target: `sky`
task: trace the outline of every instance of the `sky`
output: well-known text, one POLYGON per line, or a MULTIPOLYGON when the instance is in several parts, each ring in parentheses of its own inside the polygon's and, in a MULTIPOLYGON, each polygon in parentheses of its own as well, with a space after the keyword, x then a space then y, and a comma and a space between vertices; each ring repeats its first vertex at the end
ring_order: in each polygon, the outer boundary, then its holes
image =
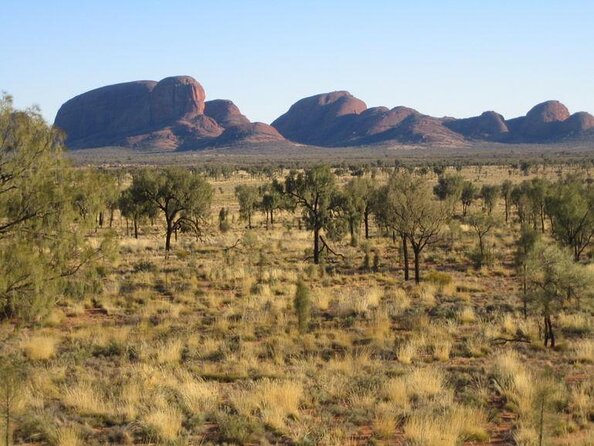
POLYGON ((61 104, 73 96, 104 85, 140 79, 158 80, 171 75, 191 75, 203 85, 208 99, 232 99, 252 121, 271 122, 300 98, 334 90, 347 90, 371 106, 408 106, 434 116, 469 117, 491 109, 509 118, 525 114, 534 104, 553 98, 565 103, 571 111, 594 111, 594 1, 590 0, 440 0, 275 0, 207 0, 181 1, 125 0, 79 1, 1 0, 0 5, 0 90, 12 95, 18 109, 36 104, 50 123, 61 104))

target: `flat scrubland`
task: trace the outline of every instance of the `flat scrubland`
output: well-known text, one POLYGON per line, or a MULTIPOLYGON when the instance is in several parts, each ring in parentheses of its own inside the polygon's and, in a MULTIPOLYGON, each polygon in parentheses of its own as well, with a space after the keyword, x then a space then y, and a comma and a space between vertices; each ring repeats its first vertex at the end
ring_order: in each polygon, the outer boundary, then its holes
MULTIPOLYGON (((111 230, 117 232, 117 256, 100 268, 95 287, 86 291, 83 300, 61 299, 48 317, 37 324, 17 325, 8 322, 1 326, 3 352, 22 352, 30 368, 26 381, 20 388, 13 436, 16 443, 64 446, 118 444, 207 445, 211 444, 348 445, 594 445, 594 316, 586 306, 569 308, 554 317, 558 340, 554 349, 543 347, 541 319, 535 312, 523 317, 520 284, 514 264, 514 222, 498 226, 487 238, 494 257, 489 265, 475 270, 467 254, 476 244, 476 237, 467 225, 461 224, 424 252, 421 284, 403 281, 401 247, 373 224, 367 241, 361 234, 357 247, 345 240, 332 245, 339 256, 327 255, 319 266, 310 262, 312 233, 299 227, 299 213, 281 212, 267 229, 262 214, 255 215, 252 230, 239 217, 234 191, 238 184, 260 184, 267 180, 240 171, 223 180, 208 179, 215 189, 209 226, 199 238, 180 233, 169 256, 164 256, 162 223, 142 223, 138 240, 126 230, 126 222, 116 213, 112 228, 98 228, 92 238, 111 230), (300 277, 310 293, 312 314, 306 331, 300 330, 293 300, 300 277), (216 217, 220 207, 230 208, 230 230, 221 233, 216 217)), ((479 185, 542 176, 554 179, 574 168, 554 165, 532 170, 528 177, 506 165, 462 168, 460 174, 479 185)), ((388 175, 378 172, 378 183, 386 182, 388 175)), ((502 200, 492 212, 503 215, 502 200)), ((425 176, 435 182, 438 177, 430 170, 425 176)), ((352 177, 343 174, 338 180, 343 184, 352 177)))

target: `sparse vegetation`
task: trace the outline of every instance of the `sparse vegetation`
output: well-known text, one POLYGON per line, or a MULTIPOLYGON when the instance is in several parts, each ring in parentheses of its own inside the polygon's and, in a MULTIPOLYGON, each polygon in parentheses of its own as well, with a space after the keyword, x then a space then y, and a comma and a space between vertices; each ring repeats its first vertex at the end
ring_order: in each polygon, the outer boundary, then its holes
MULTIPOLYGON (((64 221, 37 219, 0 238, 3 257, 15 256, 15 247, 34 247, 37 255, 3 267, 2 290, 19 271, 34 279, 22 293, 2 294, 1 430, 9 444, 93 445, 98 444, 385 444, 406 445, 513 444, 589 444, 593 434, 594 326, 592 322, 592 245, 581 240, 576 257, 575 244, 561 234, 558 208, 571 205, 583 213, 592 165, 531 163, 526 175, 508 163, 488 166, 428 164, 392 167, 386 165, 315 167, 304 164, 297 170, 218 167, 107 171, 100 178, 118 192, 91 196, 98 183, 77 195, 77 209, 65 203, 64 221), (43 228, 61 236, 64 247, 27 237, 43 228), (54 261, 58 272, 66 263, 81 267, 54 283, 48 274, 54 261), (415 284, 403 279, 409 249, 416 261, 415 284), (169 190, 186 190, 176 200, 175 217, 165 203, 169 190), (474 180, 473 199, 460 205, 465 181, 474 180), (575 203, 554 201, 557 192, 564 197, 575 188, 582 197, 575 203), (143 202, 143 190, 150 190, 152 206, 135 208, 131 203, 143 202), (472 254, 482 246, 481 269, 473 269, 472 254), (239 192, 250 191, 249 203, 239 203, 239 192), (161 245, 171 229, 167 255, 161 245), (107 240, 113 240, 115 255, 108 251, 107 240), (80 263, 82 253, 94 256, 80 263)), ((92 180, 96 168, 71 168, 64 163, 65 178, 92 180)), ((7 222, 16 201, 0 199, 0 221, 7 222)), ((4 143, 2 155, 12 157, 4 143)))

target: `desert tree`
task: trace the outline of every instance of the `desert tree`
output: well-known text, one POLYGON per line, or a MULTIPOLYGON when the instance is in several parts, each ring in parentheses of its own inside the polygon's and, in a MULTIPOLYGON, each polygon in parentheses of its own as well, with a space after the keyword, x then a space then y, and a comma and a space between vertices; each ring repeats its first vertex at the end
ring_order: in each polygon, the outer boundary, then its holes
POLYGON ((267 183, 259 187, 259 193, 261 197, 260 209, 265 214, 266 220, 266 227, 274 225, 274 220, 275 212, 289 208, 287 201, 283 194, 283 186, 275 178, 271 183, 267 183))
POLYGON ((144 169, 133 176, 132 188, 138 188, 148 206, 155 206, 165 219, 165 251, 169 252, 171 248, 171 236, 178 231, 191 231, 200 235, 210 210, 213 192, 209 183, 200 175, 184 168, 167 168, 161 171, 150 169, 144 169))
POLYGON ((552 318, 569 304, 578 301, 583 297, 591 297, 594 287, 592 274, 585 266, 574 262, 570 252, 564 250, 554 243, 546 243, 541 240, 535 244, 530 252, 526 261, 527 267, 527 281, 530 299, 541 316, 543 321, 545 347, 549 345, 555 347, 556 339, 553 327, 552 318))
POLYGON ((434 194, 442 201, 448 201, 450 204, 453 210, 456 204, 461 198, 464 185, 464 180, 462 176, 458 174, 445 174, 438 177, 438 182, 433 189, 434 194))
POLYGON ((552 234, 558 241, 572 249, 574 260, 579 261, 584 250, 590 245, 594 235, 594 188, 576 179, 568 179, 567 181, 558 183, 547 196, 545 205, 551 224, 552 234))
MULTIPOLYGON (((118 206, 123 217, 132 220, 134 236, 137 240, 138 236, 139 223, 146 218, 154 219, 157 215, 157 208, 154 202, 147 200, 144 194, 144 190, 140 188, 137 181, 121 193, 118 202, 118 206)), ((126 222, 127 227, 128 229, 128 222, 126 222)))
POLYGON ((374 208, 375 201, 377 198, 377 189, 376 182, 373 178, 363 177, 357 177, 348 182, 345 187, 345 191, 352 201, 355 203, 358 210, 361 215, 362 222, 364 226, 364 235, 367 240, 369 236, 370 218, 374 208))
POLYGON ((467 216, 466 221, 477 237, 478 245, 478 249, 472 257, 476 267, 480 269, 491 254, 487 248, 486 243, 488 235, 498 226, 498 220, 493 215, 479 211, 474 211, 467 216))
POLYGON ((545 233, 545 206, 547 194, 550 186, 549 182, 543 178, 535 178, 525 183, 525 192, 527 196, 532 216, 533 223, 535 228, 539 225, 542 233, 545 233))
POLYGON ((527 262, 531 252, 539 238, 539 234, 529 224, 521 224, 520 231, 515 243, 514 262, 521 284, 522 294, 523 312, 524 318, 527 318, 528 310, 528 267, 527 262))
POLYGON ((449 206, 433 199, 431 187, 426 180, 406 174, 396 174, 391 177, 385 190, 385 197, 386 219, 391 221, 391 225, 403 238, 403 244, 410 242, 414 258, 415 283, 419 283, 421 278, 420 267, 421 253, 428 246, 440 240, 444 224, 449 220, 449 206))
POLYGON ((248 229, 252 229, 252 216, 257 210, 261 202, 259 189, 255 186, 242 184, 235 187, 235 195, 238 201, 239 207, 240 219, 248 223, 248 229))
POLYGON ((474 200, 478 197, 478 190, 474 183, 470 181, 464 181, 462 184, 462 190, 460 196, 460 200, 462 204, 462 208, 463 216, 466 216, 469 208, 474 200))
POLYGON ((336 197, 338 190, 334 174, 326 164, 308 169, 304 172, 291 171, 285 179, 283 190, 287 197, 293 200, 294 204, 302 209, 303 215, 307 228, 313 232, 313 260, 316 265, 320 262, 320 255, 324 247, 329 249, 327 244, 322 237, 322 232, 332 232, 336 226, 338 215, 336 206, 336 197))
POLYGON ((509 180, 504 180, 500 187, 501 197, 503 198, 504 204, 505 219, 505 223, 509 223, 509 213, 511 201, 511 197, 513 189, 513 183, 509 180))
POLYGON ((62 134, 45 122, 37 110, 18 111, 13 108, 11 98, 5 96, 0 99, 0 318, 19 317, 25 319, 37 319, 44 316, 58 299, 67 293, 68 285, 75 279, 82 283, 85 279, 78 273, 91 268, 95 261, 99 261, 108 251, 109 237, 101 238, 98 245, 92 246, 85 237, 89 229, 88 220, 82 219, 74 204, 77 190, 85 187, 63 156, 62 134))
POLYGON ((495 185, 490 185, 486 184, 481 187, 480 192, 480 196, 483 201, 483 205, 490 215, 496 205, 500 195, 500 190, 499 186, 495 185))

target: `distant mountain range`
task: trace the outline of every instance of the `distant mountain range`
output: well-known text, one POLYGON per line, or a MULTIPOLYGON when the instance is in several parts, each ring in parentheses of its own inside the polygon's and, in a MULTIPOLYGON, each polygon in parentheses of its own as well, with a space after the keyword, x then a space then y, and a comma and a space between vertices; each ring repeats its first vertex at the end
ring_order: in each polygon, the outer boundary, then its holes
POLYGON ((113 146, 167 150, 192 150, 240 144, 255 144, 289 140, 294 143, 332 147, 398 143, 402 144, 457 145, 481 141, 508 143, 550 143, 578 138, 594 140, 594 116, 585 112, 571 114, 565 106, 557 101, 549 101, 536 105, 524 116, 506 120, 503 116, 493 111, 486 111, 479 116, 462 119, 447 117, 438 118, 425 115, 411 108, 400 106, 390 109, 386 107, 367 108, 366 104, 346 91, 337 91, 313 96, 299 100, 270 125, 249 121, 232 101, 221 99, 206 101, 204 88, 194 79, 188 76, 176 76, 157 81, 136 81, 102 87, 76 96, 62 105, 57 114, 54 124, 67 134, 66 145, 73 149, 113 146))

